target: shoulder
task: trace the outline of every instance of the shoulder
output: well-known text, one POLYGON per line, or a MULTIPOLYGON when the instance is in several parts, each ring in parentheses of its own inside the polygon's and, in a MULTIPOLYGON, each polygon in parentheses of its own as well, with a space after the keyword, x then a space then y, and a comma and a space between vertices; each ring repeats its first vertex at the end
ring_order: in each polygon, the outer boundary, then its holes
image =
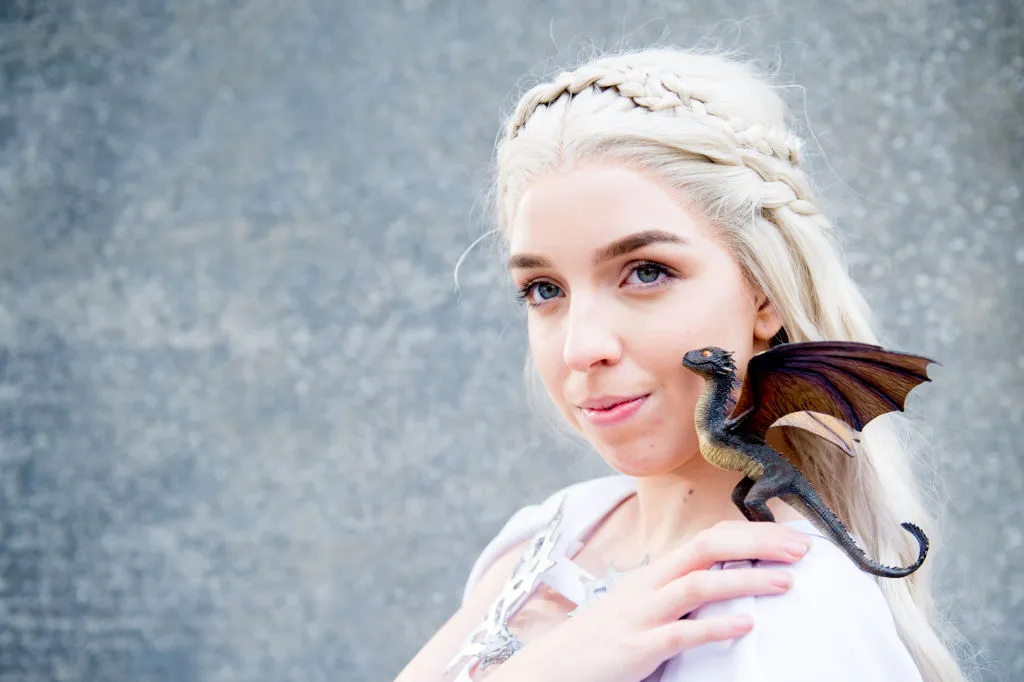
POLYGON ((486 575, 502 574, 505 568, 509 574, 515 563, 515 549, 519 548, 535 534, 549 523, 561 507, 568 517, 584 513, 591 507, 635 489, 633 478, 617 474, 589 479, 563 487, 548 494, 545 499, 520 507, 507 519, 497 534, 493 536, 475 560, 472 566, 464 588, 463 600, 468 599, 470 594, 486 575))
MULTIPOLYGON (((684 672, 703 666, 726 666, 742 679, 771 681, 781 679, 797 681, 827 679, 839 682, 868 679, 879 682, 920 682, 921 676, 899 635, 887 602, 875 577, 862 572, 830 541, 815 533, 807 532, 812 539, 812 548, 802 560, 792 565, 770 562, 757 562, 759 567, 788 569, 793 575, 793 587, 784 595, 742 598, 708 605, 694 615, 700 618, 747 612, 754 619, 754 631, 729 646, 713 644, 686 652, 682 657, 684 672)), ((731 562, 720 569, 749 566, 750 562, 731 562)), ((683 680, 698 679, 683 676, 674 679, 683 680)))
MULTIPOLYGON (((898 637, 894 620, 877 578, 860 570, 835 544, 819 535, 808 533, 812 540, 811 550, 802 560, 787 567, 793 575, 793 585, 789 592, 777 598, 765 597, 756 599, 757 612, 763 617, 783 624, 794 621, 790 626, 800 631, 808 631, 813 628, 827 636, 870 636, 897 645, 898 637)), ((783 565, 770 562, 758 562, 763 567, 779 567, 783 565)))

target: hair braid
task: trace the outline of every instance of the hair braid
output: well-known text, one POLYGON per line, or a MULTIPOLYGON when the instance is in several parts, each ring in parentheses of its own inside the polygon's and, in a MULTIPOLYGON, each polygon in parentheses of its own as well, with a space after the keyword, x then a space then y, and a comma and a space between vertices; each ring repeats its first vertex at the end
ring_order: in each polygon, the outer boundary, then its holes
POLYGON ((523 96, 506 126, 506 139, 514 139, 539 107, 547 106, 565 95, 575 96, 592 87, 602 90, 615 89, 619 95, 632 101, 636 107, 652 112, 671 110, 676 115, 691 114, 718 128, 732 139, 730 148, 749 150, 797 165, 801 162, 799 139, 787 131, 769 127, 757 122, 749 123, 743 119, 729 119, 724 112, 717 110, 711 98, 702 96, 687 86, 679 76, 652 64, 638 64, 616 65, 610 61, 600 61, 570 72, 564 72, 550 82, 537 85, 523 96))

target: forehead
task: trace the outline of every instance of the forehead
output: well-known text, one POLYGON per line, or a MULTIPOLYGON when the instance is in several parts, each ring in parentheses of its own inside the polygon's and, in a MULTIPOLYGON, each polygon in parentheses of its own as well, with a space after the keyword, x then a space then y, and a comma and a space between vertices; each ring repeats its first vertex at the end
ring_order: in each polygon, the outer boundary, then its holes
POLYGON ((576 249, 596 248, 605 243, 640 230, 654 229, 674 232, 691 242, 708 237, 708 229, 698 212, 685 206, 679 196, 641 173, 624 167, 589 167, 544 175, 529 186, 517 206, 509 237, 510 252, 539 252, 565 247, 576 249))

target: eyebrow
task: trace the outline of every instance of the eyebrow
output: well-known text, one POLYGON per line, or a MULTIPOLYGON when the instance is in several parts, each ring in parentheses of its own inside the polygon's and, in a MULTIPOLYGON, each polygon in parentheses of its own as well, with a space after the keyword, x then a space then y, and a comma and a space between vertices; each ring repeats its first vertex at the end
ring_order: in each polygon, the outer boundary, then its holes
MULTIPOLYGON (((617 240, 597 250, 593 261, 595 265, 620 257, 649 245, 658 243, 689 244, 688 240, 677 234, 661 230, 648 230, 633 234, 617 240)), ((516 254, 509 257, 507 269, 551 267, 550 261, 544 257, 530 254, 516 254)))

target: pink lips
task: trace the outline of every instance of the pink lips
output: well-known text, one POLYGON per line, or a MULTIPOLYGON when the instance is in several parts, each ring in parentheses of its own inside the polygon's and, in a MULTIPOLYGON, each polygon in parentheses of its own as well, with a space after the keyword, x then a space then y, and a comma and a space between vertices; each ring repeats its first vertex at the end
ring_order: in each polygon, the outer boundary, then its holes
POLYGON ((650 395, 648 394, 632 397, 610 397, 588 400, 580 405, 581 410, 588 421, 595 425, 604 426, 621 424, 638 412, 650 395))

